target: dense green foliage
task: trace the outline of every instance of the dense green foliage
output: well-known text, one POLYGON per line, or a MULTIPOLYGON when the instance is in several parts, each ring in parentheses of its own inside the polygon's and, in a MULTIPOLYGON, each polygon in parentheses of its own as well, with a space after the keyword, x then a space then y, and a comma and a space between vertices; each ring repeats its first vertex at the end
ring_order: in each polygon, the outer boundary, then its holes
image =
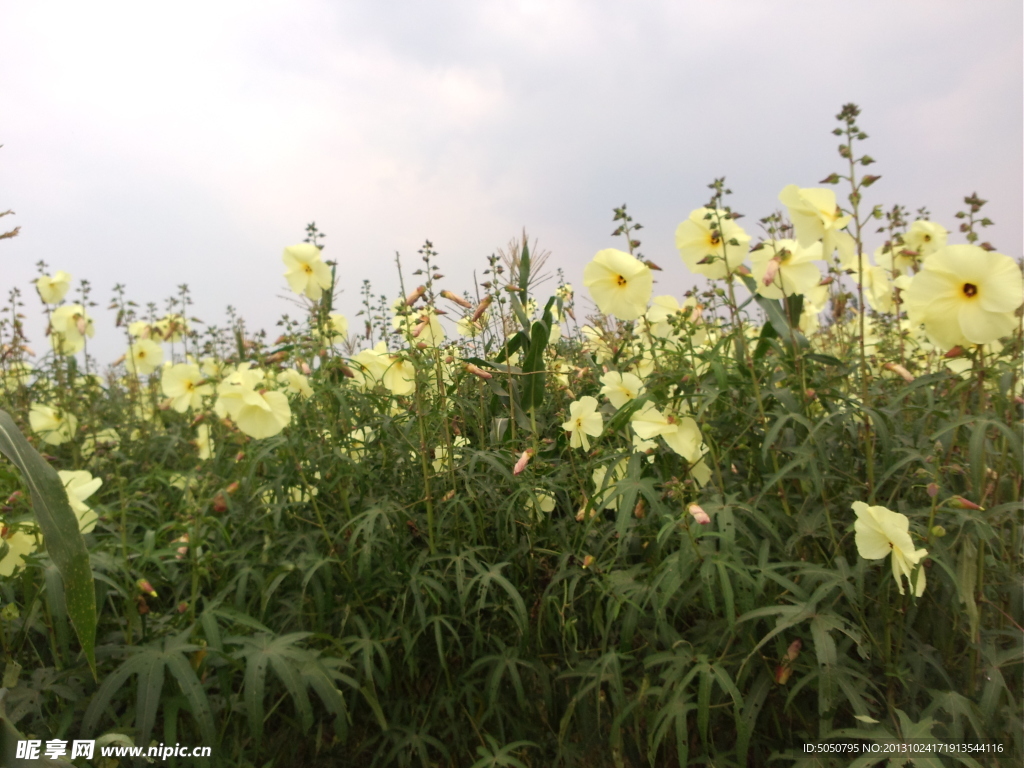
MULTIPOLYGON (((1000 351, 963 350, 964 372, 949 371, 940 353, 906 353, 907 329, 883 314, 866 316, 872 340, 852 310, 859 298, 835 275, 829 318, 806 338, 796 327, 801 300, 746 299, 753 280, 720 281, 694 296, 704 317, 678 315, 672 341, 644 334, 644 323, 600 319, 601 344, 573 329, 568 290, 540 292, 541 259, 521 241, 489 265, 490 325, 475 341, 434 346, 394 332, 386 308, 367 307, 359 348, 383 339, 414 366, 414 384, 407 394, 359 382, 358 365, 324 340, 330 295, 272 345, 238 326, 184 342, 228 366, 247 361, 264 370, 307 365, 312 397, 291 397, 291 422, 276 436, 254 440, 209 409, 183 414, 164 406, 157 376, 90 378, 75 355, 47 355, 31 379, 7 388, 5 405, 28 435, 31 404, 56 401, 79 418, 77 439, 54 446, 33 439, 59 469, 86 469, 104 483, 89 501, 101 519, 87 539, 99 608, 94 681, 63 608, 62 583, 42 550, 0 585, 6 718, 37 738, 90 738, 117 731, 137 741, 213 745, 216 765, 540 766, 758 766, 785 754, 782 764, 810 765, 800 746, 823 739, 882 743, 898 738, 1001 744, 1004 757, 1024 755, 1022 703, 1021 333, 1004 340, 1000 351), (927 549, 925 594, 899 590, 888 562, 860 558, 854 536, 854 501, 883 506, 907 516, 915 543, 927 549), (695 419, 706 447, 707 483, 673 450, 633 451, 630 417, 646 402, 695 419), (569 447, 569 404, 600 392, 605 371, 643 371, 645 392, 619 409, 602 400, 603 430, 587 450, 569 447), (113 426, 119 444, 83 452, 81 438, 113 426), (210 426, 215 451, 201 461, 193 443, 197 420, 210 426), (549 345, 551 325, 560 319, 563 337, 549 345), (688 509, 695 503, 710 517, 705 526, 688 509), (603 498, 592 476, 606 469, 603 498), (884 367, 899 362, 911 381, 884 367)), ((19 474, 5 463, 0 474, 8 525, 33 517, 19 474)), ((426 306, 441 306, 434 251, 422 250, 426 306)), ((994 764, 978 754, 932 764, 994 764)))

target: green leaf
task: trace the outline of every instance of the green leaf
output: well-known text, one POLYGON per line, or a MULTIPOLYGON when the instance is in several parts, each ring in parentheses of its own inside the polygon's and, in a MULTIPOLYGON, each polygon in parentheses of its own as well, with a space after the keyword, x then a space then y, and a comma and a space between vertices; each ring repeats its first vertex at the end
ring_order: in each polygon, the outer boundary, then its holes
POLYGON ((10 415, 6 411, 0 410, 0 451, 19 468, 31 493, 33 510, 49 554, 64 581, 66 607, 94 678, 96 678, 95 643, 97 620, 95 593, 88 552, 80 530, 77 517, 70 507, 65 489, 58 474, 31 445, 18 429, 10 415))
POLYGON ((531 259, 528 247, 525 231, 523 232, 523 245, 520 259, 519 282, 519 287, 522 292, 524 300, 528 298, 527 293, 531 267, 531 259))
POLYGON ((524 307, 518 296, 513 292, 510 296, 510 305, 514 313, 522 325, 525 333, 529 333, 531 325, 530 319, 526 312, 524 307))
POLYGON ((523 364, 524 380, 522 402, 524 408, 536 408, 542 405, 544 397, 544 387, 545 379, 543 354, 550 332, 548 326, 542 322, 534 322, 532 326, 530 345, 523 364))
POLYGON ((791 347, 795 338, 797 347, 804 348, 809 346, 807 339, 797 330, 792 328, 780 301, 773 300, 757 295, 755 300, 765 312, 770 323, 782 341, 791 347))

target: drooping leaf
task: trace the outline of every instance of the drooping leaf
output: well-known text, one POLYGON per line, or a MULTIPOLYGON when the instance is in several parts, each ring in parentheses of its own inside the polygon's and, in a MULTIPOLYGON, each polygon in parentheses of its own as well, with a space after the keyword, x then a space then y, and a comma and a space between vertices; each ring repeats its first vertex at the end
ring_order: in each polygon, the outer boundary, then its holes
POLYGON ((19 468, 30 491, 34 513, 51 559, 58 570, 63 580, 67 612, 81 644, 93 676, 97 675, 94 649, 97 623, 95 593, 88 552, 79 527, 78 518, 70 507, 64 486, 58 474, 27 440, 6 411, 0 410, 0 451, 19 468))

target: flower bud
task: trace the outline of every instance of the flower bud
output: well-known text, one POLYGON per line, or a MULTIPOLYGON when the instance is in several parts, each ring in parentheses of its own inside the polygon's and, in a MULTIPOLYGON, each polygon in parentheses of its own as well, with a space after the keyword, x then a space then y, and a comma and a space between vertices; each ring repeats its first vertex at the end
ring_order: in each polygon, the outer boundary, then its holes
POLYGON ((895 373, 903 378, 906 382, 910 383, 914 381, 915 377, 903 366, 896 363, 888 362, 883 365, 883 368, 895 373))
POLYGON ((465 308, 472 308, 472 304, 451 292, 447 290, 442 290, 440 293, 441 296, 465 308))
POLYGON ((522 453, 514 466, 513 476, 518 476, 525 468, 534 454, 534 449, 525 449, 522 453))
POLYGON ((768 262, 765 274, 762 279, 763 285, 768 286, 772 285, 778 273, 781 263, 781 259, 778 255, 768 261, 768 262))
POLYGON ((711 521, 709 516, 698 504, 690 504, 688 510, 689 512, 696 522, 702 525, 710 524, 711 521))
POLYGON ((488 294, 480 303, 474 311, 473 315, 471 316, 470 321, 473 322, 477 322, 493 301, 493 297, 488 294))
POLYGON ((426 287, 424 285, 420 285, 405 298, 405 302, 407 306, 411 306, 423 296, 426 291, 426 287))
POLYGON ((633 510, 633 514, 636 519, 644 519, 646 512, 646 505, 644 499, 640 498, 637 502, 633 510))
POLYGON ((594 563, 595 559, 594 555, 585 555, 581 568, 586 569, 594 563))
POLYGON ((799 639, 795 639, 790 645, 787 650, 786 659, 791 662, 796 660, 802 647, 802 641, 799 639))
POLYGON ((157 592, 153 588, 149 581, 145 579, 137 579, 136 585, 140 591, 153 597, 158 597, 157 592))
POLYGON ((947 533, 946 529, 941 525, 934 525, 930 530, 932 536, 936 538, 940 538, 944 537, 947 533))
POLYGON ((489 379, 493 378, 492 374, 484 370, 473 364, 470 363, 466 365, 466 370, 470 373, 482 379, 489 379))
POLYGON ((929 497, 934 499, 938 495, 939 487, 936 483, 932 482, 933 483, 929 483, 926 490, 929 497))
POLYGON ((966 509, 978 511, 983 511, 983 507, 960 496, 953 496, 945 502, 947 506, 957 509, 966 509))

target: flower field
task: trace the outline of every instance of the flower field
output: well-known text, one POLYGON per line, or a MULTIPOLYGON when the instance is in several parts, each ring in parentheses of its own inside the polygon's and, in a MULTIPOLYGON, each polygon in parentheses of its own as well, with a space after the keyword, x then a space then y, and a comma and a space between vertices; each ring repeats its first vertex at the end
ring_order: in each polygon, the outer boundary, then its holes
POLYGON ((47 339, 27 339, 23 322, 29 298, 13 287, 0 317, 2 417, 0 618, 4 670, 0 701, 3 765, 17 739, 96 739, 212 746, 212 766, 648 766, 877 765, 1008 765, 1024 757, 1024 581, 1022 577, 1022 277, 1020 263, 984 241, 984 201, 972 194, 952 228, 901 207, 873 207, 857 107, 848 104, 837 117, 842 169, 813 186, 786 185, 752 224, 731 209, 723 179, 677 227, 675 243, 698 288, 657 284, 630 212, 615 209, 615 241, 568 281, 525 232, 482 265, 474 286, 455 284, 429 241, 385 295, 364 284, 362 312, 349 320, 335 311, 338 268, 315 225, 283 254, 284 279, 302 309, 283 317, 275 334, 252 333, 239 317, 218 328, 196 318, 183 285, 162 308, 138 306, 115 286, 116 326, 100 327, 92 287, 42 263, 34 290, 48 315, 47 339), (124 355, 110 365, 95 362, 88 346, 100 334, 124 336, 124 355), (808 752, 805 744, 858 745, 858 753, 808 752), (917 752, 864 751, 895 744, 917 744, 917 752))

